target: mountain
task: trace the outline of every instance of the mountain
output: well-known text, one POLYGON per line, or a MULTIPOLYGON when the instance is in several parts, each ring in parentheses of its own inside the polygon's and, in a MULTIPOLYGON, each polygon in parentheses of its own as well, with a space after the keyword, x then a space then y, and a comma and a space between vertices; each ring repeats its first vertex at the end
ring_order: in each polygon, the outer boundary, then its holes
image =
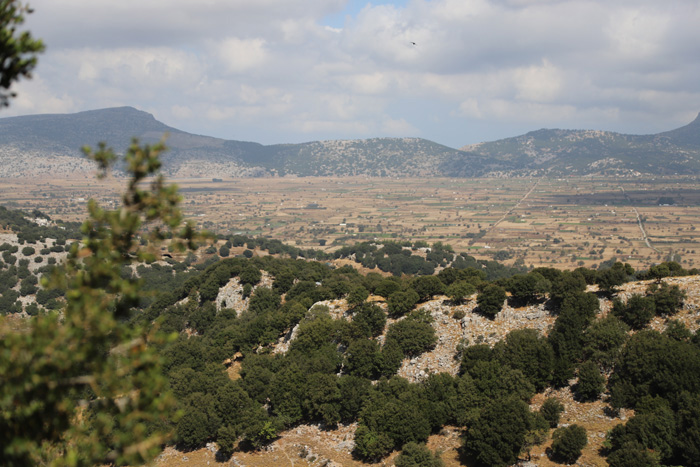
MULTIPOLYGON (((465 146, 460 149, 466 153, 476 153, 488 158, 490 167, 495 171, 512 174, 585 175, 600 173, 621 175, 638 173, 655 174, 700 174, 700 113, 695 120, 686 126, 674 130, 652 135, 628 135, 606 131, 545 129, 531 132, 521 136, 491 142, 465 146)), ((455 161, 455 170, 459 170, 462 161, 455 161)))
POLYGON ((375 138, 363 140, 334 140, 292 144, 264 145, 258 143, 227 140, 187 133, 159 122, 151 114, 129 107, 119 107, 68 114, 36 115, 0 119, 0 177, 56 175, 94 170, 92 164, 85 160, 80 150, 83 145, 95 146, 101 141, 122 152, 134 136, 147 143, 158 141, 167 132, 169 150, 164 157, 166 172, 173 176, 194 177, 241 177, 283 175, 312 176, 339 176, 456 177, 615 174, 620 175, 640 173, 661 174, 700 174, 700 117, 682 128, 654 135, 630 135, 594 130, 538 130, 521 136, 454 149, 421 138, 375 138))

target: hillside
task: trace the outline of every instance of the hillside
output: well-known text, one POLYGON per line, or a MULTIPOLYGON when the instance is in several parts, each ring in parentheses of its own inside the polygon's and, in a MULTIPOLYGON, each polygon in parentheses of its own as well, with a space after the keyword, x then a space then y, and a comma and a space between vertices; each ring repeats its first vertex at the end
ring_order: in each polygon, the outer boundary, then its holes
POLYGON ((0 177, 73 174, 92 171, 92 166, 83 160, 80 149, 85 144, 94 146, 102 140, 117 150, 123 150, 135 136, 145 142, 157 141, 167 132, 170 151, 164 158, 168 175, 184 177, 240 177, 285 176, 453 177, 571 175, 700 174, 700 117, 684 127, 653 135, 628 135, 604 131, 544 129, 511 138, 453 149, 421 138, 375 138, 363 140, 334 140, 292 144, 263 145, 258 143, 228 140, 192 134, 164 125, 148 113, 129 107, 121 107, 68 114, 13 117, 0 119, 0 177))
MULTIPOLYGON (((684 435, 697 427, 700 405, 700 344, 697 270, 686 271, 674 261, 636 272, 621 262, 599 271, 580 268, 571 273, 543 267, 522 274, 506 269, 491 281, 488 266, 435 244, 431 248, 391 242, 369 245, 320 262, 303 258, 293 249, 280 250, 272 240, 222 236, 189 255, 161 245, 158 262, 125 264, 119 274, 137 284, 142 293, 125 317, 127 326, 157 326, 161 332, 178 334, 177 340, 155 341, 148 346, 162 356, 162 372, 184 416, 168 411, 157 423, 175 432, 175 442, 156 461, 156 465, 198 465, 230 459, 234 465, 354 465, 390 463, 410 450, 406 442, 426 443, 448 466, 465 465, 509 465, 526 458, 536 465, 559 465, 557 438, 576 424, 584 437, 571 462, 597 466, 617 458, 657 451, 666 465, 691 465, 698 439, 684 435), (378 266, 404 258, 431 264, 430 275, 359 273, 351 264, 362 261, 360 252, 372 252, 378 266), (645 422, 652 438, 636 431, 645 422)), ((78 233, 38 212, 2 211, 0 315, 0 334, 24 332, 22 324, 30 315, 39 320, 71 298, 70 291, 43 288, 39 279, 61 260, 78 233)))
MULTIPOLYGON (((678 129, 653 135, 628 135, 605 131, 545 129, 531 132, 521 136, 491 142, 465 146, 461 150, 489 157, 491 171, 499 171, 507 174, 556 175, 586 175, 596 173, 612 175, 622 175, 638 173, 664 175, 700 173, 700 114, 692 123, 678 129)), ((458 171, 465 161, 453 161, 454 170, 458 171)))

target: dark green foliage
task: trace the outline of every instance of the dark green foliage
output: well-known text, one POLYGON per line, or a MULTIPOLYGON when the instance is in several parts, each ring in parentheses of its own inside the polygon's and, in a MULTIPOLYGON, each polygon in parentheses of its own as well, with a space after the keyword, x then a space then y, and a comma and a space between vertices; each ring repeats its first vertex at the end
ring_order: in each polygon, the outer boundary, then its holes
POLYGON ((676 439, 677 443, 676 448, 678 454, 677 457, 682 464, 696 467, 700 466, 700 393, 691 394, 686 392, 681 394, 677 405, 676 416, 676 426, 677 432, 676 439))
POLYGON ((606 369, 611 369, 618 356, 623 345, 627 341, 629 328, 626 324, 610 313, 604 318, 595 321, 584 331, 583 338, 583 352, 584 358, 594 362, 606 369))
POLYGON ((476 292, 476 287, 469 282, 465 281, 455 281, 448 286, 445 293, 451 299, 453 303, 460 304, 466 298, 472 295, 476 292))
POLYGON ((352 342, 349 346, 345 354, 345 367, 348 374, 365 378, 374 379, 381 371, 382 363, 382 359, 379 346, 376 341, 368 339, 359 339, 352 342))
POLYGON ((554 351, 555 358, 553 366, 553 384, 557 386, 565 386, 574 375, 575 363, 582 359, 583 347, 583 332, 593 319, 598 308, 598 299, 594 294, 579 292, 574 292, 565 296, 561 303, 560 312, 548 339, 554 351))
POLYGON ((398 291, 391 294, 388 299, 388 311, 390 316, 395 317, 400 317, 411 311, 418 302, 420 298, 417 292, 411 288, 406 291, 398 291))
POLYGON ((389 296, 395 292, 399 291, 401 287, 400 283, 397 281, 388 279, 384 279, 377 285, 374 291, 374 294, 381 296, 385 298, 389 298, 389 296))
MULTIPOLYGON (((387 381, 381 381, 370 393, 360 415, 360 426, 365 426, 376 436, 386 435, 391 442, 391 448, 399 448, 407 442, 425 442, 430 433, 431 428, 424 411, 419 389, 401 378, 394 377, 387 381)), ((359 437, 356 432, 356 444, 359 437)))
POLYGON ((640 446, 653 452, 665 464, 673 461, 674 447, 677 442, 676 422, 673 411, 664 399, 645 397, 638 405, 636 414, 624 425, 618 425, 609 433, 609 440, 611 447, 611 455, 614 459, 615 451, 627 451, 631 445, 640 446))
POLYGON ((365 337, 378 337, 384 330, 387 318, 385 313, 378 305, 371 303, 365 303, 355 308, 355 309, 351 326, 357 328, 359 334, 365 337))
POLYGON ((297 365, 288 365, 280 370, 272 376, 270 383, 270 403, 272 411, 275 415, 283 417, 287 424, 293 424, 301 420, 304 414, 304 403, 306 396, 308 377, 297 365))
POLYGON ((413 442, 411 442, 404 445, 401 452, 395 461, 396 467, 440 467, 444 466, 444 463, 437 454, 433 454, 424 444, 420 444, 413 442))
POLYGON ((436 276, 421 276, 416 278, 412 281, 411 286, 418 295, 420 301, 427 301, 433 298, 433 296, 443 294, 445 290, 445 284, 436 276))
POLYGON ((217 278, 212 275, 199 289, 200 299, 201 297, 202 302, 215 300, 219 292, 220 287, 219 282, 217 278))
POLYGON ((563 463, 572 464, 580 457, 582 449, 587 445, 587 439, 586 430, 579 425, 574 424, 564 428, 559 428, 553 432, 552 454, 553 458, 563 463))
POLYGON ((649 323, 656 313, 655 301, 652 297, 648 297, 635 294, 630 297, 625 304, 617 298, 613 302, 613 306, 612 313, 632 328, 637 330, 642 329, 649 323))
POLYGON ((38 284, 38 280, 35 275, 30 275, 21 281, 20 286, 20 295, 23 296, 34 294, 38 291, 37 282, 38 284))
POLYGON ((526 403, 518 399, 510 398, 505 400, 495 400, 484 407, 475 422, 470 425, 464 438, 463 448, 466 454, 475 460, 477 466, 504 467, 515 463, 525 443, 527 433, 532 427, 532 416, 526 403))
POLYGON ((532 273, 538 272, 552 284, 550 297, 556 304, 560 304, 568 295, 583 293, 586 288, 586 280, 580 273, 565 271, 560 271, 550 268, 536 268, 532 273))
POLYGON ((368 379, 354 376, 341 376, 338 381, 338 387, 340 391, 340 412, 341 420, 350 421, 356 420, 362 408, 364 402, 371 389, 371 384, 368 379))
POLYGON ((394 340, 386 341, 381 350, 381 375, 389 377, 395 374, 401 366, 402 362, 404 358, 404 354, 402 349, 398 342, 394 340))
POLYGON ((386 338, 387 343, 393 341, 397 343, 405 356, 414 357, 433 348, 438 340, 434 329, 431 325, 432 319, 426 312, 419 312, 417 311, 412 313, 405 318, 390 325, 387 331, 386 338))
POLYGON ((0 314, 4 315, 5 314, 17 313, 21 312, 21 305, 17 301, 19 297, 19 293, 14 290, 6 290, 0 298, 0 314))
POLYGON ((261 315, 275 311, 281 304, 281 296, 272 289, 265 287, 258 287, 251 296, 248 307, 248 311, 254 315, 261 315))
POLYGON ((559 423, 560 417, 564 410, 564 405, 557 399, 553 397, 548 397, 543 403, 540 409, 540 413, 548 423, 550 428, 556 428, 559 423))
POLYGON ((234 428, 225 424, 224 426, 220 427, 217 433, 217 442, 219 449, 219 453, 225 458, 229 458, 233 453, 237 439, 238 439, 238 434, 234 428))
POLYGON ((457 423, 456 411, 458 410, 458 382, 456 378, 447 373, 439 373, 435 374, 431 374, 422 384, 423 393, 422 398, 427 406, 425 411, 430 423, 431 429, 436 430, 449 423, 457 423))
POLYGON ((25 256, 30 256, 32 255, 36 252, 35 248, 34 248, 30 246, 27 246, 21 249, 22 253, 25 256))
MULTIPOLYGON (((468 374, 479 397, 482 398, 482 402, 488 399, 493 400, 509 398, 510 397, 519 399, 523 401, 528 401, 535 393, 534 387, 520 370, 515 370, 496 361, 488 362, 477 362, 468 374)), ((466 379, 467 374, 462 377, 466 379)))
POLYGON ((529 272, 531 273, 515 275, 507 281, 506 290, 511 293, 511 298, 516 305, 522 305, 532 303, 544 297, 551 289, 552 285, 550 281, 540 274, 536 272, 529 272))
POLYGON ((221 425, 221 420, 217 413, 215 397, 211 394, 197 393, 193 393, 185 400, 184 414, 177 424, 176 433, 178 442, 184 449, 196 449, 215 437, 221 425))
POLYGON ((601 374, 597 365, 590 361, 586 361, 579 366, 578 375, 578 381, 574 388, 574 393, 577 400, 582 401, 593 401, 598 399, 604 388, 605 384, 605 377, 601 374))
POLYGON ((182 447, 186 449, 194 449, 201 446, 215 434, 211 431, 214 427, 218 428, 217 424, 210 420, 206 411, 196 407, 190 407, 179 420, 177 425, 176 432, 177 438, 182 447))
POLYGON ((228 246, 224 245, 223 245, 219 248, 218 252, 219 256, 223 258, 228 257, 230 253, 230 249, 228 246))
POLYGON ((369 296, 369 292, 362 286, 356 286, 348 293, 347 300, 348 304, 353 305, 358 305, 366 301, 369 296))
POLYGON ((478 311, 488 317, 492 318, 496 316, 496 314, 500 312, 506 299, 506 292, 502 287, 492 284, 488 285, 478 294, 477 299, 478 311))
POLYGON ((596 278, 596 282, 602 290, 610 291, 614 291, 615 288, 627 282, 634 273, 634 269, 627 263, 615 262, 610 268, 598 271, 596 278))
POLYGON ((692 339, 693 335, 684 323, 678 320, 672 320, 667 323, 666 329, 663 334, 667 337, 674 340, 681 341, 689 341, 692 339))
POLYGON ((487 362, 495 360, 497 356, 488 344, 478 344, 469 346, 463 351, 462 356, 460 370, 460 374, 469 373, 476 364, 481 361, 487 362))
POLYGON ((304 406, 307 416, 313 420, 322 420, 327 426, 335 426, 341 419, 341 398, 342 394, 339 387, 338 379, 335 375, 319 373, 315 373, 309 376, 307 383, 307 392, 304 406))
POLYGON ((660 285, 654 284, 650 286, 647 292, 650 296, 655 306, 655 313, 661 316, 671 316, 677 313, 682 308, 685 297, 685 292, 681 291, 677 285, 668 286, 665 282, 660 285))
POLYGON ((677 341, 652 330, 642 330, 631 337, 623 349, 609 382, 611 390, 611 403, 616 407, 635 407, 644 396, 661 396, 672 402, 676 400, 684 390, 694 394, 700 392, 700 348, 687 341, 677 341))
POLYGON ((359 425, 355 432, 354 441, 354 451, 359 457, 368 461, 376 460, 383 457, 393 450, 394 444, 391 438, 385 433, 379 433, 370 429, 364 425, 359 425))
POLYGON ((244 267, 244 269, 240 272, 239 277, 241 284, 249 284, 254 286, 260 281, 262 277, 261 273, 259 269, 251 265, 244 267))
POLYGON ((633 441, 627 443, 615 450, 608 456, 607 460, 609 467, 660 467, 658 456, 638 442, 633 441))
POLYGON ((552 348, 547 339, 541 336, 538 331, 532 329, 512 330, 504 340, 499 341, 494 347, 494 352, 501 363, 523 372, 538 392, 548 386, 552 373, 554 356, 552 348))
POLYGON ((17 257, 13 255, 8 251, 7 250, 2 253, 2 255, 3 261, 8 265, 13 265, 17 262, 17 257))

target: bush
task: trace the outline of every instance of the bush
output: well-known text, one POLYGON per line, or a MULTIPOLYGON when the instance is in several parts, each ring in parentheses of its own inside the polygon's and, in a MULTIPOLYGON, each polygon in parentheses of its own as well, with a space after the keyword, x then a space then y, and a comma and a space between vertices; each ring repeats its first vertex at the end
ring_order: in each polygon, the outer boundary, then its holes
POLYGON ((632 328, 637 330, 645 327, 655 315, 656 311, 655 300, 651 297, 647 297, 637 294, 633 295, 624 303, 618 299, 613 300, 613 306, 612 313, 632 328))
POLYGON ((22 254, 25 256, 30 256, 34 254, 35 254, 36 251, 35 248, 28 246, 27 246, 22 249, 22 254))
POLYGON ((223 258, 228 257, 230 253, 230 248, 225 245, 223 245, 219 250, 219 256, 223 258))
POLYGON ((552 454, 553 458, 568 464, 573 464, 580 457, 582 449, 587 445, 587 439, 586 430, 580 426, 575 424, 565 428, 559 428, 553 433, 552 454))
POLYGON ((541 414, 549 424, 550 428, 556 428, 559 422, 561 413, 563 413, 564 409, 564 405, 557 399, 553 397, 548 397, 544 402, 540 409, 541 414))
POLYGON ((580 365, 578 375, 578 381, 574 388, 574 392, 577 400, 582 401, 593 401, 598 399, 605 386, 605 378, 600 372, 597 365, 589 360, 580 365))
POLYGON ((466 298, 470 296, 476 292, 476 287, 472 284, 466 281, 456 281, 447 287, 446 294, 452 301, 453 303, 458 304, 462 302, 466 298))
POLYGON ((502 287, 492 284, 486 286, 477 298, 477 304, 480 312, 490 318, 494 318, 498 312, 500 312, 506 299, 506 292, 502 287))
POLYGON ((400 321, 395 322, 387 329, 386 342, 394 341, 399 345, 404 355, 411 357, 419 355, 433 348, 437 341, 434 328, 431 326, 423 313, 411 315, 400 321))
POLYGON ((396 458, 395 465, 397 467, 440 467, 444 466, 444 463, 437 454, 433 454, 427 447, 426 445, 411 442, 404 445, 400 455, 396 458))
POLYGON ((412 310, 420 298, 417 292, 415 292, 412 288, 404 292, 400 291, 391 294, 388 299, 388 311, 391 317, 400 317, 412 310))

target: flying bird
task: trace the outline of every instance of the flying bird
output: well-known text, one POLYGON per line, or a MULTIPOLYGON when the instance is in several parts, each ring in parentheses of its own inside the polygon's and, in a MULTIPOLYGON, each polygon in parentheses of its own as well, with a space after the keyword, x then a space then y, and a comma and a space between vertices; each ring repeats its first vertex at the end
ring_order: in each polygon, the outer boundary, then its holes
POLYGON ((412 46, 417 46, 416 42, 410 41, 410 44, 414 45, 412 46))

